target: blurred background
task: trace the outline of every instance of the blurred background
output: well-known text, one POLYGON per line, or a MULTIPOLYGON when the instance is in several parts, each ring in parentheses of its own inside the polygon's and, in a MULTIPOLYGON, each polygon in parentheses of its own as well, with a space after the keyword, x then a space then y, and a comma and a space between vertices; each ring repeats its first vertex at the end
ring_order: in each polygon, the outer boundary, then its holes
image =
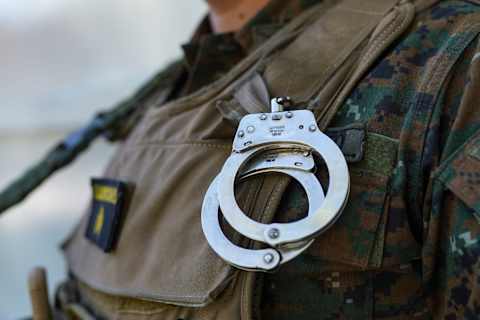
MULTIPOLYGON (((90 119, 95 112, 108 107, 126 97, 165 64, 182 53, 179 45, 187 40, 195 26, 207 11, 203 0, 14 0, 0 0, 0 189, 39 158, 61 138, 90 119)), ((20 205, 12 209, 0 218, 0 319, 16 319, 31 314, 27 291, 27 275, 32 266, 43 265, 48 269, 50 294, 65 275, 65 267, 58 245, 74 226, 90 198, 89 178, 101 173, 114 148, 101 140, 68 168, 57 174, 20 205)))

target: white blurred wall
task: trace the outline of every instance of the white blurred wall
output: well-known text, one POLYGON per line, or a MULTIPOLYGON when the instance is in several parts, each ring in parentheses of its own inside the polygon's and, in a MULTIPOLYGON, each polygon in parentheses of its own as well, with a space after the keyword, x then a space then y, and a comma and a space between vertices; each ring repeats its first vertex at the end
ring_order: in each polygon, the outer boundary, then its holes
MULTIPOLYGON (((87 121, 95 111, 109 106, 127 96, 144 81, 168 61, 181 54, 179 45, 186 41, 206 10, 203 0, 14 0, 0 0, 0 189, 37 159, 65 133, 87 121)), ((49 272, 51 291, 64 276, 65 268, 57 245, 71 230, 89 199, 89 178, 100 173, 112 151, 112 147, 100 141, 72 166, 56 175, 22 204, 16 207, 0 218, 0 319, 17 319, 30 313, 26 284, 28 270, 35 265, 45 265, 49 272)))

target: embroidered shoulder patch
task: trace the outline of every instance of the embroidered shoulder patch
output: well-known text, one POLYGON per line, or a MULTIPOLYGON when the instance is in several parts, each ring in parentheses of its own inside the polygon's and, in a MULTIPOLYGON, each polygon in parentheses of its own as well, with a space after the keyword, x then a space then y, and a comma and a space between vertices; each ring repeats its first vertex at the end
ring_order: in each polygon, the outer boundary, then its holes
POLYGON ((116 180, 92 178, 91 182, 92 190, 92 202, 90 215, 86 231, 85 236, 105 252, 110 252, 114 247, 118 235, 120 222, 123 212, 126 193, 127 188, 125 183, 116 180))

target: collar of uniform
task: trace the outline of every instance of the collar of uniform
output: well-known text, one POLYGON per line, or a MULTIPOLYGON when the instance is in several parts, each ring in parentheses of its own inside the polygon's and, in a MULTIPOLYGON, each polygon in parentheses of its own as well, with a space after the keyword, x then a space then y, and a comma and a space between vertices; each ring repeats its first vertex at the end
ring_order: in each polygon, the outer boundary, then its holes
MULTIPOLYGON (((239 47, 239 43, 236 41, 234 33, 227 33, 217 34, 213 33, 209 20, 207 15, 201 22, 195 31, 190 42, 182 45, 185 61, 188 68, 191 71, 197 63, 201 63, 202 57, 200 57, 200 52, 208 52, 210 53, 215 52, 220 54, 229 52, 238 51, 239 47)), ((205 58, 209 58, 211 55, 202 54, 205 58)))
POLYGON ((230 70, 233 66, 239 62, 250 52, 260 44, 265 42, 268 38, 296 16, 305 10, 318 3, 323 0, 271 0, 267 6, 263 9, 240 30, 236 32, 219 34, 215 34, 212 30, 208 17, 205 17, 197 28, 190 42, 182 46, 184 53, 184 58, 187 74, 184 84, 179 93, 181 96, 189 94, 210 83, 217 80, 230 70))
POLYGON ((189 43, 182 45, 187 65, 190 69, 197 61, 198 53, 203 46, 208 45, 218 46, 218 49, 229 51, 233 48, 233 42, 237 42, 245 52, 249 52, 259 44, 262 43, 278 30, 286 23, 305 10, 322 1, 322 0, 272 0, 240 30, 236 32, 219 34, 214 34, 209 21, 208 16, 204 17, 194 33, 189 43))
POLYGON ((254 48, 265 40, 265 36, 269 36, 271 35, 292 19, 310 7, 323 1, 324 0, 291 0, 287 1, 283 0, 271 0, 264 8, 245 25, 242 29, 235 33, 235 37, 240 44, 245 48, 254 48))

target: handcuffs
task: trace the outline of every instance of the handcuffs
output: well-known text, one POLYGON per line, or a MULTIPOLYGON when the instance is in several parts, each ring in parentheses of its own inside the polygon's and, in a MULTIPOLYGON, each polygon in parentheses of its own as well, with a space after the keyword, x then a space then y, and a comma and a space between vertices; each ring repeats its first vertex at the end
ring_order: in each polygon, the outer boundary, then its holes
POLYGON ((203 232, 211 248, 226 262, 237 268, 249 271, 271 271, 296 257, 308 248, 317 237, 334 223, 341 214, 348 198, 350 186, 349 171, 344 155, 335 142, 319 130, 313 113, 308 110, 283 111, 283 106, 289 99, 282 97, 272 99, 270 113, 252 114, 247 115, 241 120, 234 139, 232 153, 225 162, 220 172, 209 186, 202 205, 201 220, 203 232), (305 218, 287 223, 260 223, 247 216, 240 208, 235 197, 235 186, 238 182, 251 176, 268 172, 276 172, 291 176, 304 188, 309 204, 308 214, 305 218), (267 248, 255 250, 243 248, 232 243, 224 233, 221 227, 219 212, 223 215, 227 223, 237 232, 250 239, 264 244, 267 248), (324 162, 328 171, 329 179, 328 188, 325 193, 315 174, 315 157, 320 157, 324 162))

